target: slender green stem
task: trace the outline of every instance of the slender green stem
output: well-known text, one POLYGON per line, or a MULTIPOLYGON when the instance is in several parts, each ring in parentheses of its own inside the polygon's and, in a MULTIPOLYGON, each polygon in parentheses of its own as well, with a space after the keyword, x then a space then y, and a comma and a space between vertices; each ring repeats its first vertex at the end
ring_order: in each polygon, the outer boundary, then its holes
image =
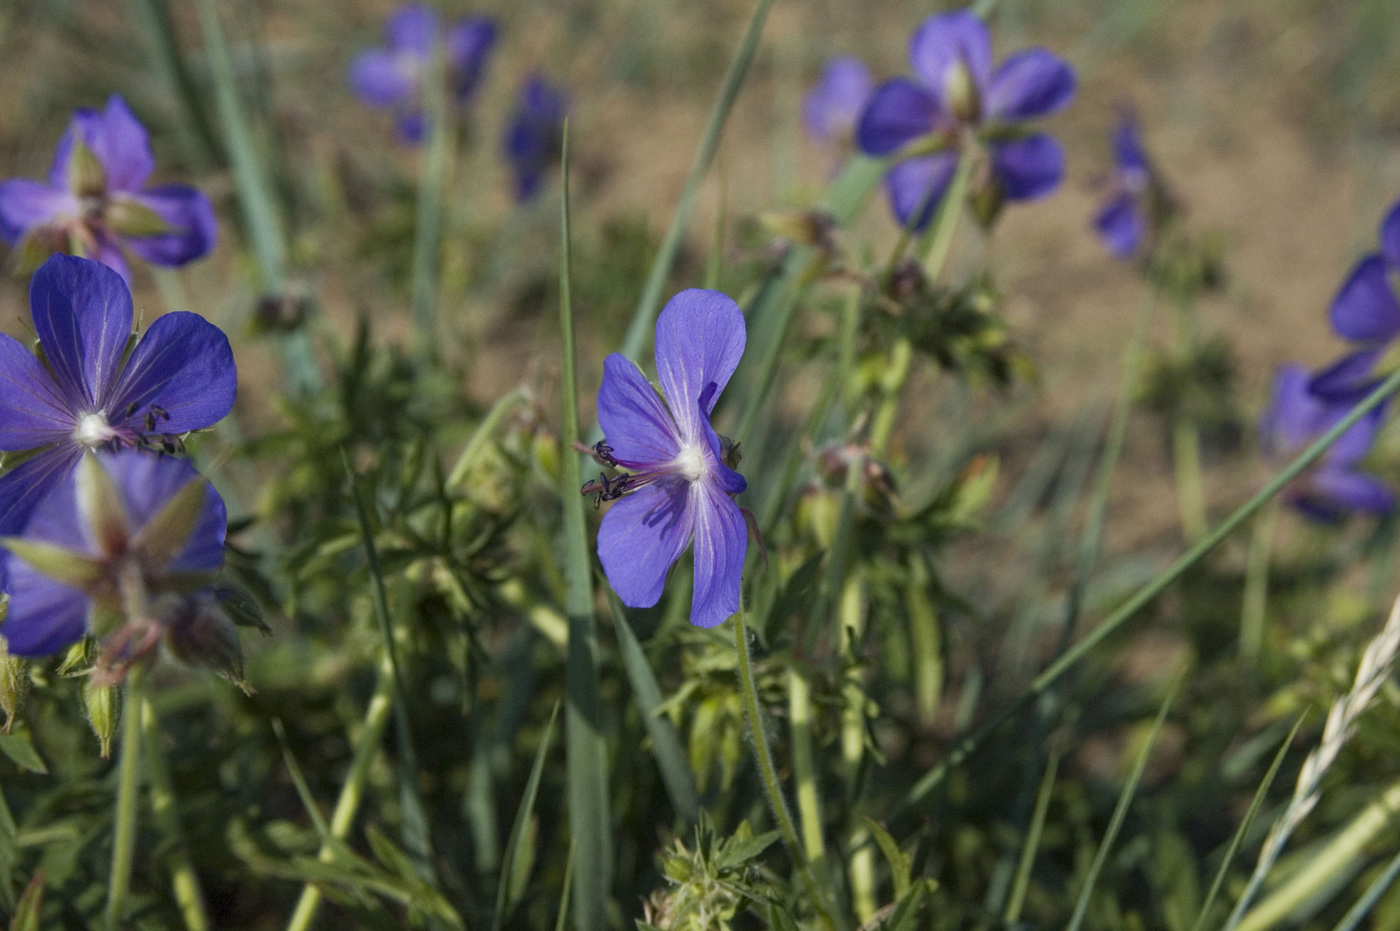
POLYGON ((962 214, 967 191, 975 166, 975 159, 965 156, 959 158, 957 168, 940 205, 927 238, 924 261, 925 271, 930 282, 937 282, 944 273, 962 214))
POLYGON ((823 922, 830 931, 837 931, 841 928, 830 908, 824 892, 817 884, 810 869, 780 785, 768 742, 752 668, 743 603, 734 618, 734 631, 741 691, 761 778, 780 831, 804 886, 823 922))
POLYGON ((139 786, 142 737, 142 716, 140 710, 143 702, 144 668, 138 661, 128 672, 123 700, 122 739, 120 755, 113 839, 113 853, 104 923, 109 931, 116 931, 123 926, 124 911, 134 859, 137 825, 137 795, 139 786))
POLYGON ((437 349, 436 326, 437 266, 440 247, 443 206, 447 199, 445 192, 446 178, 451 161, 455 129, 450 123, 451 109, 448 103, 445 51, 439 41, 432 57, 432 63, 423 86, 427 137, 419 184, 412 259, 411 302, 421 352, 429 356, 437 349))
POLYGON ((1204 536, 1208 526, 1201 461, 1200 438, 1198 427, 1183 416, 1173 424, 1173 457, 1183 534, 1188 542, 1198 541, 1204 536))
POLYGON ((1280 507, 1275 500, 1255 518, 1246 561, 1239 641, 1239 648, 1242 662, 1249 668, 1256 667, 1262 654, 1265 639, 1266 617, 1270 564, 1276 523, 1280 507))
POLYGON ((871 457, 880 458, 887 452, 904 387, 912 368, 913 352, 912 344, 908 338, 899 338, 891 349, 886 375, 881 379, 881 398, 873 419, 870 436, 871 457))
POLYGON ((1361 922, 1400 875, 1400 854, 1396 854, 1389 863, 1384 871, 1376 879, 1336 926, 1334 931, 1353 931, 1360 926, 1361 922))
POLYGON ((939 764, 917 782, 897 809, 901 811, 916 803, 940 784, 952 768, 958 766, 980 747, 985 739, 1037 698, 1102 642, 1176 581, 1192 566, 1211 551, 1258 511, 1287 485, 1318 460, 1344 432, 1386 400, 1400 391, 1400 369, 1388 377, 1330 429, 1315 441, 1267 484, 1160 574, 1142 587, 1098 626, 1046 668, 1019 697, 957 743, 939 764))
POLYGON ((1045 768, 1033 813, 1004 915, 1004 922, 1007 927, 1014 927, 1019 923, 1022 909, 1029 886, 1031 872, 1052 797, 1061 753, 1059 748, 1051 749, 1046 761, 1045 768))
POLYGON ((204 931, 209 928, 209 920, 205 910, 203 893, 184 838, 176 805, 176 800, 156 710, 150 699, 143 697, 140 712, 145 741, 145 771, 149 786, 152 813, 166 837, 169 848, 168 858, 174 896, 188 931, 204 931))

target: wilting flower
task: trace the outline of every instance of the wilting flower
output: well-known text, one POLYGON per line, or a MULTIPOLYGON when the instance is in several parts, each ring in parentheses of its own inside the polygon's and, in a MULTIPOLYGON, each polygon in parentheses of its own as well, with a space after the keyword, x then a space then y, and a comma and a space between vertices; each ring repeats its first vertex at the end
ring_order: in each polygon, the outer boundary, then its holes
POLYGON ((53 653, 92 633, 101 637, 124 632, 118 643, 120 653, 148 638, 147 650, 162 632, 161 620, 166 602, 207 587, 222 565, 227 512, 221 498, 187 461, 131 450, 87 457, 81 468, 47 494, 26 523, 22 535, 1 540, 6 551, 0 555, 0 580, 10 597, 8 616, 0 630, 12 654, 31 657, 53 653))
POLYGON ((460 104, 470 99, 480 83, 496 38, 496 25, 490 18, 483 16, 466 17, 453 23, 443 37, 436 12, 422 4, 406 3, 392 14, 386 24, 386 44, 360 53, 351 66, 349 80, 356 95, 367 105, 394 110, 399 134, 408 143, 419 143, 424 136, 425 120, 422 108, 422 83, 431 67, 435 44, 441 39, 447 75, 454 99, 460 104))
POLYGON ((1141 253, 1154 221, 1154 198, 1159 197, 1153 170, 1141 141, 1138 124, 1132 113, 1122 113, 1113 133, 1114 170, 1108 200, 1094 219, 1094 227, 1104 244, 1115 257, 1127 259, 1141 253))
POLYGON ((1353 395, 1371 383, 1377 364, 1400 336, 1400 303, 1395 290, 1395 276, 1400 275, 1400 201, 1392 206, 1381 226, 1379 250, 1365 256, 1357 263, 1333 300, 1330 311, 1333 329, 1342 337, 1360 344, 1358 349, 1315 377, 1311 389, 1333 399, 1353 395))
MULTIPOLYGON (((1383 417, 1383 406, 1372 411, 1340 436, 1315 466, 1292 483, 1285 492, 1286 499, 1306 515, 1320 521, 1336 521, 1350 512, 1385 513, 1395 509, 1395 495, 1382 481, 1360 470, 1358 464, 1371 450, 1383 417)), ((1347 415, 1353 405, 1352 401, 1330 401, 1309 392, 1310 374, 1300 365, 1281 366, 1275 377, 1272 404, 1259 423, 1264 454, 1279 463, 1292 458, 1347 415)))
POLYGON ((562 127, 568 107, 566 96, 539 75, 532 75, 523 86, 517 106, 508 124, 502 150, 514 173, 514 195, 517 202, 525 202, 534 198, 540 190, 546 170, 559 156, 562 127))
POLYGON ((717 399, 740 361, 746 342, 744 318, 737 304, 723 293, 691 288, 672 297, 658 317, 654 353, 663 400, 633 362, 616 353, 607 357, 598 398, 598 417, 606 438, 595 448, 602 462, 626 471, 589 482, 582 490, 603 500, 618 499, 601 521, 597 550, 610 584, 626 606, 651 607, 660 599, 668 569, 694 540, 694 582, 691 622, 704 627, 716 626, 738 611, 741 575, 747 544, 745 515, 731 497, 745 490, 745 480, 726 463, 732 451, 714 432, 709 419, 717 399))
POLYGON ((158 318, 132 346, 133 305, 128 287, 114 271, 89 260, 55 254, 37 270, 30 284, 30 303, 41 358, 11 337, 0 334, 0 452, 33 452, 31 456, 0 477, 0 534, 13 534, 23 526, 34 506, 73 469, 86 451, 134 447, 178 452, 187 433, 212 426, 229 413, 235 399, 237 379, 231 348, 223 332, 193 312, 173 312, 158 318))
POLYGON ((49 253, 62 252, 93 258, 117 271, 129 284, 130 275, 123 247, 153 265, 179 266, 210 253, 217 239, 217 223, 211 202, 198 189, 184 185, 144 186, 155 166, 146 131, 119 95, 112 95, 102 113, 87 108, 75 111, 69 127, 56 148, 47 183, 15 178, 0 184, 0 236, 20 249, 20 271, 32 271, 49 253))
POLYGON ((804 125, 809 135, 822 142, 832 142, 852 136, 863 108, 869 99, 874 86, 869 70, 860 59, 849 56, 838 56, 829 60, 823 70, 820 80, 804 97, 802 113, 804 125))
POLYGON ((887 191, 897 220, 918 229, 926 226, 948 186, 961 159, 974 156, 984 146, 989 156, 988 170, 975 184, 988 201, 1035 199, 1055 190, 1064 173, 1064 153, 1058 141, 1046 133, 1027 133, 1019 124, 1060 111, 1071 101, 1077 83, 1073 72, 1065 62, 1044 48, 1027 49, 1009 56, 994 71, 990 36, 983 20, 969 11, 957 11, 928 17, 912 35, 908 56, 917 79, 896 78, 880 86, 869 101, 857 129, 859 148, 874 156, 898 155, 900 159, 886 176, 887 191))

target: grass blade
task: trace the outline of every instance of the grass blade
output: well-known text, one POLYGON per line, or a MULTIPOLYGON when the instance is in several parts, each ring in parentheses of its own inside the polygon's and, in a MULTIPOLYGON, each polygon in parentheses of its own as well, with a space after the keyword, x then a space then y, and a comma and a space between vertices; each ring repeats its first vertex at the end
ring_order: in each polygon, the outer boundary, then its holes
POLYGON ((436 348, 435 319, 437 288, 437 266, 440 248, 445 181, 454 146, 454 127, 449 125, 451 109, 447 104, 445 48, 440 40, 434 50, 431 64, 423 86, 426 139, 418 193, 411 272, 411 306, 423 354, 431 354, 436 348))
POLYGON ((1400 875, 1400 854, 1396 854, 1383 873, 1377 878, 1337 925, 1334 931, 1354 931, 1379 900, 1400 875))
POLYGON ((570 831, 577 854, 578 882, 574 883, 574 926, 580 931, 600 931, 604 927, 606 901, 611 882, 611 831, 605 738, 603 734, 599 693, 596 619, 593 604, 592 567, 581 487, 579 456, 572 452, 579 440, 575 336, 571 296, 571 245, 569 192, 569 129, 566 121, 562 147, 562 234, 560 280, 560 317, 562 353, 563 450, 560 490, 564 513, 565 608, 568 620, 566 745, 570 831))
POLYGON ((1008 901, 1005 911, 1005 925, 1013 928, 1019 921, 1037 851, 1051 800, 1061 754, 1056 748, 1050 752, 1047 758, 1043 777, 1008 901))
POLYGON ((556 703, 537 750, 521 803, 514 820, 501 863, 501 873, 492 922, 492 931, 500 931, 507 907, 512 903, 508 901, 508 892, 514 881, 517 854, 533 813, 544 764, 552 739, 559 705, 556 703))
POLYGON ((1184 672, 1178 674, 1162 704, 1146 740, 1136 759, 1132 770, 1121 792, 1107 829, 1093 860, 1084 886, 1079 895, 1070 921, 1065 931, 1079 931, 1087 912, 1088 905, 1100 873, 1124 820, 1144 771, 1156 739, 1165 720, 1173 700, 1185 677, 1184 672))
POLYGON ((690 168, 670 226, 652 264, 639 301, 620 350, 623 355, 633 359, 640 356, 652 331, 664 291, 676 258, 701 184, 717 149, 725 125, 755 56, 772 0, 758 0, 738 50, 727 71, 717 100, 690 168))
POLYGON ((174 125, 187 159, 196 167, 208 167, 216 163, 218 146, 213 130, 180 50, 178 37, 172 25, 168 4, 163 0, 128 0, 128 6, 137 22, 147 47, 149 56, 178 105, 182 118, 175 121, 174 125))
POLYGON ((670 719, 658 714, 663 698, 656 676, 615 594, 609 589, 608 595, 623 662, 637 706, 651 742, 666 789, 677 814, 688 823, 693 823, 698 817, 700 809, 694 776, 679 736, 670 719))

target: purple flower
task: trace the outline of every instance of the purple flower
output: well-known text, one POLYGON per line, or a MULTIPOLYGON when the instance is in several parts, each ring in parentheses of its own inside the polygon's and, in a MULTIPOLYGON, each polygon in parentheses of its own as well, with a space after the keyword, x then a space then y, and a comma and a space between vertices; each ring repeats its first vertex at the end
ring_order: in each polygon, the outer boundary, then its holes
POLYGON ((1151 166, 1141 142, 1137 121, 1131 113, 1124 113, 1120 117, 1112 138, 1115 165, 1110 195, 1094 221, 1094 227, 1107 248, 1116 258, 1127 259, 1136 256, 1143 246, 1150 226, 1154 178, 1151 166))
POLYGON ((14 534, 24 524, 35 505, 73 470, 86 450, 140 447, 173 451, 182 448, 183 435, 214 425, 231 411, 238 381, 231 349, 224 333, 195 313, 173 312, 157 318, 134 346, 130 346, 133 318, 131 294, 119 275, 102 265, 82 258, 54 255, 33 276, 30 291, 31 309, 42 360, 13 338, 0 334, 0 452, 36 451, 0 478, 0 535, 14 534))
MULTIPOLYGON (((1376 409, 1342 434, 1314 467, 1292 483, 1285 492, 1286 499, 1307 516, 1322 522, 1333 522, 1352 512, 1379 514, 1395 509, 1396 496, 1384 483, 1359 469, 1357 464, 1371 451, 1383 416, 1383 406, 1376 409)), ((1264 455, 1278 462, 1289 460, 1348 414, 1356 399, 1332 402, 1309 391, 1310 373, 1299 364, 1280 367, 1275 378, 1272 405, 1259 422, 1264 455)))
POLYGON ((130 277, 123 247, 155 266, 180 266, 211 252, 217 239, 217 223, 211 202, 200 191, 185 185, 144 186, 155 166, 146 131, 119 95, 113 94, 102 113, 89 109, 78 109, 56 149, 47 183, 15 178, 0 184, 0 236, 21 250, 21 267, 29 271, 52 251, 92 257, 115 270, 129 283, 130 277))
POLYGON ((1332 302, 1330 316, 1334 331, 1344 338, 1360 344, 1358 349, 1315 377, 1311 390, 1331 398, 1339 398, 1356 393, 1371 382, 1375 365, 1400 334, 1400 301, 1395 293, 1394 276, 1400 275, 1400 201, 1392 206, 1380 227, 1380 251, 1364 256, 1353 269, 1332 302))
MULTIPOLYGON (((0 630, 11 653, 21 656, 41 656, 61 650, 90 632, 107 634, 111 618, 123 616, 133 584, 143 599, 181 592, 208 582, 222 566, 227 514, 222 499, 188 462, 149 452, 98 453, 95 459, 97 475, 75 475, 50 490, 28 520, 21 537, 7 542, 8 551, 0 551, 0 577, 10 598, 7 618, 0 630)), ((145 623, 152 618, 128 619, 145 623)))
POLYGON ((870 97, 874 84, 869 70, 859 59, 848 56, 838 56, 829 60, 825 66, 819 81, 804 97, 802 113, 804 125, 809 135, 822 142, 831 142, 852 136, 863 108, 870 97))
MULTIPOLYGON (((400 137, 412 145, 422 141, 425 127, 421 98, 423 80, 431 64, 434 47, 440 36, 440 27, 436 13, 422 4, 406 3, 391 15, 386 24, 386 45, 362 51, 352 64, 348 80, 356 95, 369 106, 390 109, 396 112, 400 137)), ((496 25, 489 17, 473 16, 456 21, 442 39, 446 65, 453 95, 459 104, 471 98, 481 81, 496 38, 496 25)))
POLYGON ((746 489, 745 479, 725 463, 727 448, 710 425, 710 415, 717 399, 740 361, 746 342, 744 318, 737 304, 723 293, 690 288, 670 299, 656 321, 655 358, 664 401, 633 362, 616 353, 607 357, 598 398, 598 417, 606 438, 596 449, 603 462, 628 471, 585 484, 584 492, 605 501, 620 498, 605 515, 598 536, 598 553, 610 584, 626 606, 651 607, 659 601, 668 569, 694 540, 694 583, 691 622, 704 627, 716 626, 738 611, 741 575, 747 547, 746 519, 732 497, 746 489))
POLYGON ((897 78, 879 86, 867 105, 857 128, 857 143, 865 153, 875 156, 901 156, 885 179, 892 208, 899 222, 920 229, 926 226, 950 182, 960 159, 985 146, 990 162, 991 193, 995 199, 1028 200, 1048 195, 1059 185, 1064 171, 1064 154, 1057 140, 1044 133, 1026 133, 1018 124, 1060 111, 1071 101, 1077 84, 1074 73, 1064 61, 1041 47, 1013 53, 993 70, 990 36, 983 21, 970 11, 957 11, 928 17, 913 34, 908 52, 916 79, 897 78))
POLYGON ((522 203, 532 199, 539 193, 547 168, 558 158, 562 126, 568 107, 567 97, 539 75, 532 75, 522 87, 518 104, 508 124, 503 144, 503 151, 514 172, 514 194, 516 201, 522 203))

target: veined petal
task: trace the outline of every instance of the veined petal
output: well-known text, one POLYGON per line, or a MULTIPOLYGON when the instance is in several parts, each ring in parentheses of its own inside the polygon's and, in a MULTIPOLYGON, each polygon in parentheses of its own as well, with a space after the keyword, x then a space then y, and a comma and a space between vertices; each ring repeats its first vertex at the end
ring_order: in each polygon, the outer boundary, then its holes
POLYGON ((393 13, 385 25, 389 45, 393 50, 417 53, 425 58, 431 54, 433 43, 438 30, 437 16, 432 9, 421 3, 406 3, 393 13))
POLYGON ((1380 231, 1380 241, 1381 251, 1392 271, 1400 272, 1400 200, 1392 207, 1383 222, 1380 231))
POLYGON ((908 159, 893 166, 887 174, 885 184, 892 210, 899 224, 920 232, 927 226, 946 192, 958 162, 958 154, 951 152, 908 159))
POLYGON ((1126 190, 1117 194, 1103 207, 1094 220, 1095 230, 1111 254, 1120 259, 1128 259, 1136 254, 1142 242, 1146 227, 1145 220, 1134 195, 1126 190))
POLYGON ((960 62, 967 67, 979 91, 986 88, 990 79, 992 63, 991 37, 983 20, 971 11, 961 10, 927 17, 912 35, 909 50, 911 66, 923 83, 941 99, 951 69, 960 62))
POLYGON ((738 611, 743 565, 747 547, 747 526, 741 510, 722 490, 702 483, 696 486, 694 530, 694 585, 691 618, 692 624, 709 628, 722 623, 738 611))
POLYGON ((99 132, 89 145, 106 170, 109 189, 113 191, 138 191, 154 169, 154 159, 150 147, 148 133, 121 96, 114 93, 108 101, 102 117, 99 132))
POLYGON ((905 78, 897 78, 887 82, 874 91, 860 116, 857 131, 857 144, 867 154, 879 156, 891 154, 913 140, 932 133, 942 119, 936 98, 926 89, 905 78))
MULTIPOLYGON (((139 532, 158 513, 191 481, 201 478, 199 472, 186 460, 135 450, 127 450, 119 453, 99 453, 98 458, 113 480, 122 498, 133 527, 139 532)), ((224 502, 211 485, 206 482, 203 502, 195 526, 183 548, 165 569, 174 572, 213 572, 223 564, 223 546, 227 522, 224 502)))
POLYGON ((739 494, 746 490, 747 484, 743 476, 725 464, 722 445, 710 422, 706 408, 710 401, 707 395, 703 395, 697 406, 699 410, 699 421, 703 427, 707 443, 707 465, 711 481, 724 492, 731 495, 739 494))
POLYGON ((0 235, 10 244, 15 244, 30 230, 47 224, 61 217, 77 215, 79 208, 78 200, 64 188, 55 188, 29 179, 12 179, 0 184, 0 235))
POLYGON ((1400 335, 1400 304, 1392 288, 1386 263, 1381 254, 1372 254, 1362 259, 1356 266, 1333 300, 1330 311, 1333 328, 1343 338, 1361 341, 1386 341, 1400 335))
POLYGON ((1048 134, 1036 134, 1012 142, 991 144, 993 169, 1005 195, 1009 200, 1031 200, 1048 195, 1059 185, 1064 173, 1064 152, 1058 141, 1048 134))
POLYGON ((132 196, 133 201, 155 212, 168 226, 170 231, 151 236, 126 237, 126 243, 132 251, 149 263, 162 266, 179 266, 205 255, 214 249, 217 238, 217 222, 212 204, 201 191, 186 185, 167 185, 149 189, 132 196))
POLYGON ((0 536, 19 534, 25 527, 38 505, 63 484, 72 473, 82 453, 81 448, 74 444, 66 444, 41 453, 0 477, 0 536))
POLYGON ((17 656, 36 657, 51 654, 81 639, 87 629, 88 599, 80 592, 50 579, 17 558, 7 555, 4 559, 7 590, 10 596, 8 614, 0 630, 10 653, 17 656))
POLYGON ((398 56, 384 49, 374 48, 360 53, 352 63, 349 73, 349 83, 353 92, 366 104, 379 107, 393 107, 404 103, 416 97, 418 86, 418 77, 401 66, 398 56))
POLYGON ((1384 352, 1383 348, 1367 348, 1348 354, 1313 376, 1308 386, 1309 392, 1323 399, 1356 402, 1375 385, 1374 367, 1384 352))
POLYGON ((72 411, 91 410, 96 399, 108 397, 132 328, 133 309, 130 291, 119 274, 99 263, 59 254, 50 257, 34 274, 30 290, 31 313, 47 360, 72 411))
POLYGON ((641 468, 674 460, 680 448, 676 425, 655 391, 634 363, 614 352, 605 359, 603 377, 598 396, 598 419, 608 445, 612 447, 614 457, 627 468, 641 468))
POLYGON ((693 534, 696 507, 693 498, 700 487, 676 477, 645 486, 613 503, 602 521, 598 535, 598 554, 610 584, 625 605, 638 608, 651 607, 659 601, 664 588, 666 573, 680 556, 693 534))
POLYGON ((677 427, 682 445, 699 440, 702 432, 699 421, 700 413, 707 417, 739 363, 746 344, 746 329, 742 311, 733 299, 718 291, 687 288, 671 298, 658 316, 655 335, 655 355, 658 377, 677 427), (698 409, 695 404, 710 385, 715 387, 706 404, 698 409))
POLYGON ((1074 72, 1062 59, 1043 48, 1031 48, 1012 54, 1005 59, 991 79, 986 104, 989 117, 998 121, 1014 122, 1046 116, 1059 111, 1069 104, 1075 94, 1076 80, 1074 72))
POLYGON ((169 417, 157 416, 156 432, 178 434, 214 425, 231 411, 237 393, 237 371, 228 339, 220 329, 193 312, 171 312, 157 319, 141 338, 111 392, 101 400, 113 423, 129 415, 128 425, 144 433, 142 421, 152 405, 162 408, 169 417))
POLYGON ((36 448, 67 439, 75 428, 76 419, 48 372, 26 347, 8 335, 0 334, 0 451, 18 451, 36 448))

